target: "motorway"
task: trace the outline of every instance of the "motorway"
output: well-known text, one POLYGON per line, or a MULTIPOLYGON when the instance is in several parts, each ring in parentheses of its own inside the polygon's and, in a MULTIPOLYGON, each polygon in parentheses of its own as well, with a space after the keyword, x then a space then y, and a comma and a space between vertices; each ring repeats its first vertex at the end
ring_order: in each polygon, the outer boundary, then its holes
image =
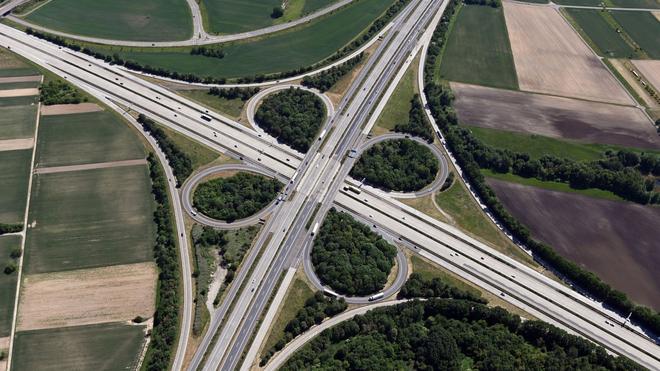
MULTIPOLYGON (((378 195, 371 195, 365 188, 358 199, 340 190, 344 184, 342 160, 346 151, 358 143, 359 125, 368 115, 388 79, 398 66, 387 62, 405 59, 408 44, 415 44, 417 35, 411 36, 402 30, 412 29, 414 21, 404 22, 412 11, 412 4, 394 21, 393 30, 370 59, 347 96, 330 125, 335 126, 325 139, 323 148, 319 152, 320 143, 314 146, 304 159, 276 143, 272 143, 239 124, 212 113, 212 123, 198 118, 205 109, 164 89, 133 77, 119 69, 88 57, 62 49, 0 24, 0 45, 10 47, 14 51, 56 73, 96 96, 109 97, 123 105, 144 114, 189 137, 252 164, 258 164, 295 180, 288 188, 289 200, 276 209, 277 218, 271 218, 264 228, 268 233, 261 233, 256 244, 264 251, 257 263, 258 247, 252 250, 246 262, 257 262, 251 274, 252 281, 246 280, 248 269, 240 271, 235 281, 244 283, 246 289, 238 297, 239 284, 232 285, 227 297, 235 300, 225 300, 221 305, 228 316, 217 343, 210 354, 207 368, 214 369, 224 365, 236 364, 265 305, 284 268, 299 261, 305 238, 304 226, 319 200, 329 206, 333 200, 343 207, 363 216, 368 213, 374 215, 374 223, 418 247, 418 253, 431 259, 537 317, 598 342, 614 353, 626 355, 647 368, 660 370, 659 347, 634 328, 620 326, 624 319, 595 302, 468 237, 456 230, 398 202, 378 195)), ((213 318, 211 329, 217 329, 222 321, 213 318)), ((411 19, 419 19, 427 16, 418 12, 411 19)), ((313 220, 322 221, 322 209, 313 220)), ((430 1, 416 1, 415 5, 430 1)))

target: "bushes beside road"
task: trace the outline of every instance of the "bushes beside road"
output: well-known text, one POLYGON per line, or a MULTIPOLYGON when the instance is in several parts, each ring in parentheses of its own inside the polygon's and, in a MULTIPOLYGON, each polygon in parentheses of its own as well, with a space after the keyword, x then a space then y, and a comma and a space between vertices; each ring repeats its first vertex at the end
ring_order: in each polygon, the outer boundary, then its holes
POLYGON ((10 224, 0 223, 0 235, 10 233, 17 233, 23 230, 23 225, 22 223, 18 224, 10 224))
POLYGON ((44 84, 40 88, 40 101, 45 105, 68 104, 78 104, 87 101, 78 90, 64 81, 56 80, 54 81, 50 81, 44 84))
POLYGON ((350 175, 356 179, 365 178, 365 183, 382 189, 406 192, 418 191, 433 182, 439 169, 438 159, 431 151, 423 145, 409 139, 397 139, 379 142, 364 152, 351 170, 350 175))
POLYGON ((159 126, 152 120, 141 114, 140 114, 137 121, 141 124, 145 131, 149 133, 157 142, 162 151, 164 152, 177 180, 177 186, 179 186, 189 177, 193 170, 192 164, 192 160, 182 151, 175 144, 159 126))
POLYGON ((430 143, 434 142, 434 134, 430 123, 424 111, 424 107, 421 103, 419 95, 415 94, 411 101, 411 108, 409 112, 409 118, 407 123, 399 123, 394 127, 394 131, 397 132, 405 133, 420 137, 430 143))
POLYGON ((304 77, 302 81, 302 85, 311 88, 315 88, 322 92, 328 91, 344 76, 355 68, 363 59, 365 53, 360 53, 359 55, 347 61, 340 65, 331 68, 318 74, 304 77))
POLYGON ((351 296, 362 296, 372 294, 381 290, 387 281, 388 276, 393 266, 393 260, 397 253, 396 248, 371 230, 365 225, 355 220, 349 214, 338 212, 333 208, 328 213, 314 241, 311 257, 315 272, 323 283, 328 285, 339 293, 351 296))
POLYGON ((209 90, 209 94, 212 95, 230 100, 235 99, 241 99, 242 101, 246 101, 259 92, 261 90, 257 87, 252 87, 240 88, 236 87, 228 88, 223 88, 211 87, 209 90))

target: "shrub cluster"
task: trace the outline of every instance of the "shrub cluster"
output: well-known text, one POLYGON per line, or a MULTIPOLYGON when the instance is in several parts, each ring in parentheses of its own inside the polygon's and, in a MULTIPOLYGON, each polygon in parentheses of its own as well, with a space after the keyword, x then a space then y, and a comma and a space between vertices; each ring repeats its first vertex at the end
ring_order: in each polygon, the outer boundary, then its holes
POLYGON ((430 123, 427 117, 420 99, 419 95, 415 94, 411 101, 411 108, 409 112, 409 118, 407 123, 399 123, 394 128, 395 132, 407 133, 416 136, 420 137, 430 143, 434 142, 434 134, 430 123))
POLYGON ((60 80, 54 80, 42 85, 40 88, 40 100, 44 105, 67 104, 76 104, 88 101, 79 91, 69 84, 60 80))
POLYGON ((359 55, 339 65, 322 72, 315 75, 303 77, 302 85, 311 88, 315 88, 322 92, 328 91, 330 89, 344 76, 348 73, 363 60, 364 53, 360 53, 359 55))
MULTIPOLYGON (((439 127, 444 133, 449 147, 464 172, 465 177, 469 180, 476 192, 491 211, 506 228, 521 242, 531 249, 537 259, 551 267, 558 273, 584 290, 592 296, 608 305, 624 316, 632 313, 631 320, 656 333, 660 333, 660 314, 649 308, 635 304, 623 293, 611 287, 601 280, 597 276, 558 254, 553 248, 537 241, 532 238, 528 229, 512 216, 508 212, 499 201, 495 194, 485 181, 479 166, 473 154, 463 149, 467 145, 463 141, 464 136, 457 133, 463 129, 456 127, 457 121, 454 111, 451 107, 453 96, 449 88, 435 83, 433 72, 436 61, 446 40, 446 34, 450 20, 455 11, 458 0, 452 0, 448 5, 441 21, 434 32, 424 68, 425 72, 425 91, 431 111, 439 127)), ((642 166, 640 157, 639 171, 648 171, 647 162, 642 166)))
POLYGON ((169 367, 173 349, 177 335, 179 320, 179 298, 178 294, 180 274, 179 269, 179 263, 170 211, 171 207, 167 189, 167 179, 154 154, 150 153, 147 159, 149 164, 150 174, 152 182, 152 191, 157 205, 154 214, 154 218, 157 228, 156 244, 154 248, 155 259, 159 269, 159 278, 156 309, 151 340, 145 361, 145 370, 151 371, 164 370, 169 367))
POLYGON ((209 90, 209 94, 222 98, 230 100, 235 99, 241 99, 242 101, 246 101, 259 92, 261 90, 257 87, 251 87, 241 88, 237 87, 227 88, 223 88, 211 87, 209 90))
POLYGON ((273 354, 283 349, 285 345, 296 337, 304 332, 312 326, 320 324, 325 318, 330 317, 342 312, 347 308, 347 304, 343 298, 328 297, 324 296, 323 292, 319 291, 306 301, 304 307, 299 310, 294 318, 287 323, 284 334, 273 347, 266 352, 261 359, 260 366, 264 367, 273 355, 273 354))
POLYGON ((328 213, 314 241, 311 257, 314 269, 320 280, 339 293, 351 296, 372 294, 382 289, 393 266, 393 260, 397 253, 396 248, 366 226, 344 213, 338 212, 333 208, 328 213))
POLYGON ((160 148, 165 154, 170 165, 177 180, 177 186, 179 186, 189 177, 193 170, 192 161, 187 154, 180 150, 178 147, 154 121, 141 114, 140 114, 137 121, 141 124, 145 131, 149 133, 157 142, 160 148))
POLYGON ((316 138, 317 133, 322 125, 326 114, 324 103, 313 93, 297 88, 292 87, 266 97, 255 113, 255 120, 258 125, 280 142, 288 145, 301 152, 306 152, 316 138))
POLYGON ((451 299, 431 299, 424 301, 413 301, 389 307, 375 309, 327 329, 294 354, 281 369, 288 370, 322 369, 327 370, 458 370, 462 369, 491 370, 523 369, 528 370, 570 370, 575 369, 640 370, 644 369, 623 356, 612 356, 603 348, 585 339, 543 322, 534 320, 521 321, 519 317, 499 307, 491 308, 474 302, 451 299))
POLYGON ((449 284, 437 277, 430 279, 425 279, 418 273, 412 273, 398 294, 398 299, 409 298, 450 298, 470 301, 483 304, 487 304, 487 300, 483 299, 478 295, 449 284))
POLYGON ((193 47, 190 52, 191 55, 199 55, 220 59, 224 58, 225 54, 223 50, 224 49, 202 46, 198 46, 200 47, 193 47))
POLYGON ((351 170, 350 175, 356 179, 365 179, 365 183, 379 188, 404 192, 418 191, 433 182, 437 174, 439 167, 438 159, 431 151, 423 145, 409 139, 397 139, 379 142, 364 152, 351 170))
POLYGON ((229 222, 251 216, 273 201, 282 187, 281 183, 275 179, 270 179, 263 176, 245 172, 241 172, 230 177, 213 179, 199 184, 193 193, 193 203, 194 207, 208 217, 229 222))
POLYGON ((0 235, 10 233, 17 233, 23 230, 23 225, 22 223, 10 224, 0 223, 0 235))
POLYGON ((501 1, 499 0, 463 0, 464 3, 470 5, 491 6, 489 7, 497 8, 501 7, 501 1))

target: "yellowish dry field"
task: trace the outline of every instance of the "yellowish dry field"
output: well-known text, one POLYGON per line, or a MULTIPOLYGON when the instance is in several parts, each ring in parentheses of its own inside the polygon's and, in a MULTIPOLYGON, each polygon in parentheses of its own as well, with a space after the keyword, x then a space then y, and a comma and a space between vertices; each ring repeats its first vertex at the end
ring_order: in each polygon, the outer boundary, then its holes
POLYGON ((504 12, 513 54, 520 89, 534 92, 621 104, 631 104, 635 103, 578 35, 555 9, 505 1, 504 12))
POLYGON ((6 151, 26 149, 32 148, 34 142, 33 138, 23 138, 19 139, 0 140, 0 151, 6 151))
POLYGON ((102 111, 103 109, 95 103, 83 103, 79 104, 65 104, 59 105, 41 106, 41 114, 45 116, 52 115, 60 115, 69 114, 84 113, 102 111))
POLYGON ((0 97, 4 98, 5 97, 14 97, 31 96, 38 95, 39 93, 39 89, 35 88, 21 88, 23 89, 18 89, 0 90, 0 97))
POLYGON ((5 77, 0 77, 0 83, 9 83, 26 82, 41 81, 42 76, 38 75, 34 75, 36 76, 27 76, 5 77))
POLYGON ((660 89, 660 60, 634 60, 633 64, 656 90, 660 89))
POLYGON ((123 321, 128 321, 139 315, 146 318, 152 316, 155 305, 155 295, 157 272, 154 262, 143 263, 50 273, 27 275, 24 280, 19 306, 17 329, 19 331, 123 321))

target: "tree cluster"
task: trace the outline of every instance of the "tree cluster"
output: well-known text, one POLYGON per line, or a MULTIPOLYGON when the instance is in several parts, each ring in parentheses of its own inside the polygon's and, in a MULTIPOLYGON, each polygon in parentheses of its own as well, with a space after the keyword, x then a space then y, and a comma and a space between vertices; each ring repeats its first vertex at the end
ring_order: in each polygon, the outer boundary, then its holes
POLYGON ((152 182, 152 191, 157 205, 154 214, 154 218, 157 228, 156 244, 154 248, 155 259, 159 269, 157 303, 150 343, 145 362, 144 369, 150 371, 164 370, 169 367, 173 350, 177 336, 179 320, 179 289, 180 271, 178 255, 175 241, 176 239, 170 214, 171 206, 167 189, 167 179, 154 154, 150 153, 147 159, 149 164, 150 174, 152 182))
POLYGON ((423 145, 409 139, 397 139, 384 141, 376 144, 364 152, 351 170, 350 175, 356 179, 365 179, 365 183, 382 189, 406 192, 418 191, 433 182, 439 169, 438 159, 431 151, 423 145))
POLYGON ((193 47, 190 52, 191 55, 200 55, 208 57, 220 59, 224 58, 225 54, 223 49, 221 48, 208 47, 204 46, 200 46, 198 47, 193 47))
POLYGON ((464 4, 472 5, 489 6, 493 8, 497 8, 501 7, 501 1, 499 0, 463 0, 464 4))
POLYGON ((314 295, 306 301, 304 307, 299 310, 294 318, 287 323, 283 335, 274 346, 265 353, 261 359, 260 366, 265 366, 268 361, 274 354, 284 348, 285 345, 299 335, 303 333, 312 326, 320 324, 326 318, 331 317, 342 312, 347 308, 347 304, 343 298, 327 297, 321 291, 317 291, 314 295))
POLYGON ((314 93, 293 87, 273 94, 265 98, 255 114, 255 120, 258 125, 280 142, 286 144, 303 153, 309 149, 323 123, 326 113, 324 104, 314 93))
POLYGON ((578 369, 643 370, 640 366, 622 356, 616 357, 611 355, 603 348, 581 337, 569 334, 565 331, 544 322, 532 320, 522 322, 518 316, 510 314, 500 307, 490 308, 482 304, 454 299, 431 299, 426 301, 413 301, 393 306, 375 309, 346 321, 326 330, 302 348, 283 366, 282 370, 324 369, 347 370, 389 370, 398 369, 421 370, 459 370, 463 369, 492 370, 526 369, 533 370, 574 370, 578 369))
MULTIPOLYGON (((453 97, 449 87, 434 83, 434 67, 445 41, 449 23, 459 0, 451 0, 448 5, 441 21, 434 32, 425 65, 425 90, 431 111, 438 125, 443 132, 450 150, 463 170, 464 174, 484 203, 507 230, 534 253, 535 258, 545 264, 595 298, 611 307, 624 316, 632 313, 631 320, 657 334, 660 333, 660 314, 649 308, 635 304, 623 293, 613 288, 601 280, 594 274, 558 254, 554 249, 533 239, 528 229, 510 214, 499 201, 492 189, 488 186, 477 162, 471 152, 465 150, 466 145, 463 141, 464 136, 457 132, 463 130, 457 126, 458 121, 451 106, 453 97)), ((641 156, 637 171, 642 172, 652 172, 650 156, 641 156), (646 158, 642 166, 642 157, 646 158)), ((621 159, 622 163, 631 164, 628 154, 623 153, 621 159)))
POLYGON ((314 269, 320 280, 339 293, 350 296, 363 296, 375 293, 382 289, 393 266, 393 260, 397 253, 396 248, 363 224, 344 213, 338 212, 333 208, 328 213, 315 239, 311 256, 314 269))
POLYGON ((22 223, 10 224, 0 223, 0 235, 10 233, 17 233, 23 230, 23 225, 22 223))
POLYGON ((411 298, 450 298, 470 301, 487 305, 487 301, 478 295, 449 284, 437 277, 430 279, 425 279, 418 273, 412 273, 398 294, 398 299, 411 298))
POLYGON ((284 14, 284 9, 280 6, 275 6, 277 7, 273 7, 270 17, 274 19, 276 19, 282 17, 284 14))
POLYGON ((225 88, 211 87, 209 90, 209 94, 222 98, 230 100, 237 99, 241 99, 242 101, 246 101, 259 92, 260 88, 256 87, 252 87, 238 88, 240 87, 225 88))
POLYGON ((40 88, 40 100, 44 105, 67 104, 78 104, 86 101, 87 100, 79 91, 69 84, 60 80, 54 80, 42 85, 40 88))
POLYGON ((397 132, 405 133, 420 137, 431 143, 434 141, 434 134, 430 123, 425 113, 424 108, 421 102, 419 95, 415 94, 411 101, 411 108, 409 112, 409 118, 407 123, 399 123, 394 127, 394 131, 397 132))
POLYGON ((450 171, 442 186, 440 190, 441 192, 446 190, 450 188, 453 184, 455 177, 455 175, 453 171, 450 171))
POLYGON ((281 183, 275 179, 270 179, 263 176, 244 172, 240 172, 230 177, 213 179, 199 184, 193 193, 193 203, 194 207, 208 217, 229 222, 251 216, 273 201, 282 187, 281 183))
POLYGON ((160 148, 165 154, 175 176, 177 180, 177 186, 179 186, 189 177, 193 170, 192 161, 189 156, 178 148, 178 147, 154 121, 141 114, 140 114, 137 121, 141 124, 145 131, 149 133, 157 142, 160 148))
POLYGON ((363 59, 365 53, 360 53, 360 54, 343 63, 342 64, 331 68, 315 75, 303 77, 302 85, 311 88, 315 88, 322 92, 328 91, 344 76, 355 68, 363 59))

